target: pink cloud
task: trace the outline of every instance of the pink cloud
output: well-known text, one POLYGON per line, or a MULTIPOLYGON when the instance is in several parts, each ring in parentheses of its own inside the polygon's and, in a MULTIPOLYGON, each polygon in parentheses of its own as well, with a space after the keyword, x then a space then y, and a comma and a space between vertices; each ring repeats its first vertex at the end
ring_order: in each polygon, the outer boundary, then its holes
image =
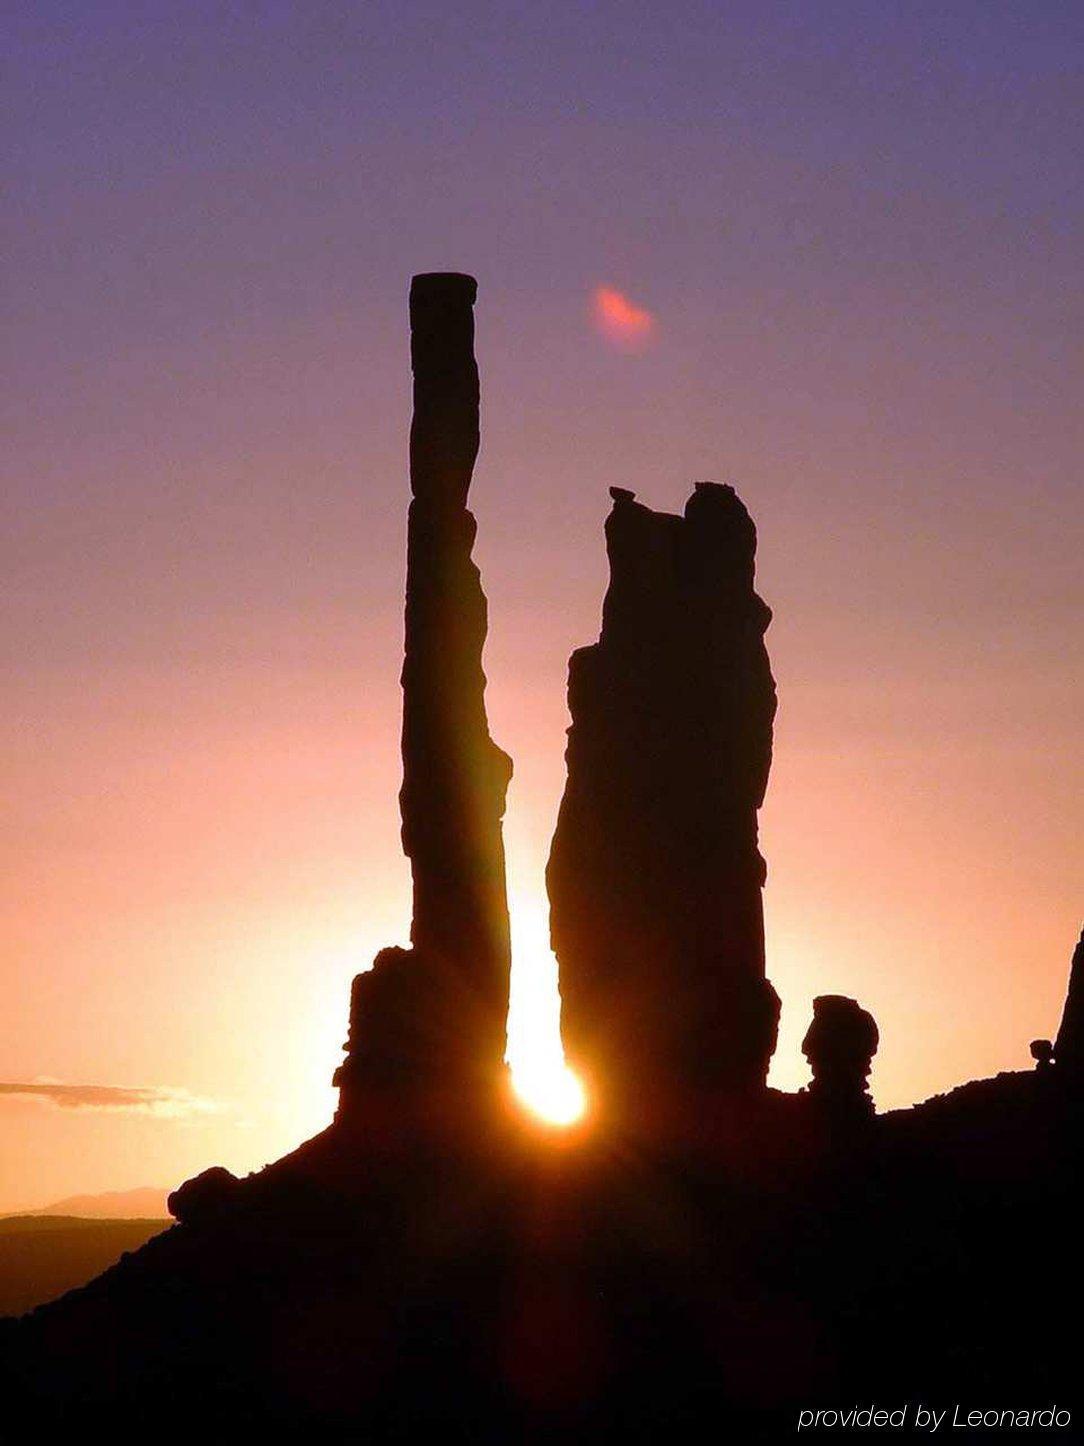
POLYGON ((196 1096, 182 1089, 157 1086, 133 1086, 74 1085, 50 1080, 39 1080, 28 1082, 0 1082, 0 1097, 18 1098, 54 1106, 61 1109, 143 1114, 164 1118, 183 1118, 216 1111, 219 1107, 213 1102, 196 1096))

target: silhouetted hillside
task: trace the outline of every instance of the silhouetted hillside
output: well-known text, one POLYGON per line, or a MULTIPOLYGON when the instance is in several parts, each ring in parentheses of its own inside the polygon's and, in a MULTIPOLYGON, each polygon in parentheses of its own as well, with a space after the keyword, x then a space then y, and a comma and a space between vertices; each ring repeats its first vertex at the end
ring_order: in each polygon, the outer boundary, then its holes
POLYGON ((133 1435, 167 1415, 176 1424, 357 1431, 373 1442, 425 1439, 502 1443, 561 1435, 570 1442, 688 1440, 698 1418, 744 1441, 789 1439, 799 1408, 848 1400, 1075 1404, 1075 1337, 1038 1301, 1075 1255, 1080 1118, 1076 1103, 1021 1074, 933 1111, 902 1112, 835 1129, 807 1096, 768 1095, 700 1122, 699 1137, 653 1153, 591 1129, 561 1142, 515 1120, 475 1115, 474 1134, 446 1143, 338 1125, 245 1182, 219 1178, 181 1203, 192 1215, 77 1293, 28 1317, 7 1342, 19 1401, 38 1419, 62 1427, 123 1413, 133 1435))
POLYGON ((137 1250, 153 1236, 168 1228, 172 1221, 160 1219, 88 1219, 50 1214, 14 1216, 0 1219, 0 1316, 20 1314, 85 1284, 117 1261, 124 1252, 137 1250))

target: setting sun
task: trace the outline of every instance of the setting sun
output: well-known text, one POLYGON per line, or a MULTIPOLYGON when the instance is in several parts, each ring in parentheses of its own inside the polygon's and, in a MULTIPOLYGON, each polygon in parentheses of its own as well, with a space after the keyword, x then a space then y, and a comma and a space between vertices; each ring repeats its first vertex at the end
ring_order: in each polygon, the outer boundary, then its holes
POLYGON ((586 1096, 581 1082, 567 1065, 561 1063, 552 1067, 535 1070, 517 1070, 514 1066, 512 1076, 515 1093, 522 1103, 544 1122, 554 1126, 570 1126, 583 1117, 586 1107, 586 1096))
POLYGON ((554 1126, 570 1126, 583 1116, 587 1098, 581 1082, 565 1062, 560 1037, 560 999, 557 984, 557 964, 549 945, 548 908, 543 894, 514 889, 510 901, 513 960, 507 1056, 516 1097, 540 1119, 554 1126))

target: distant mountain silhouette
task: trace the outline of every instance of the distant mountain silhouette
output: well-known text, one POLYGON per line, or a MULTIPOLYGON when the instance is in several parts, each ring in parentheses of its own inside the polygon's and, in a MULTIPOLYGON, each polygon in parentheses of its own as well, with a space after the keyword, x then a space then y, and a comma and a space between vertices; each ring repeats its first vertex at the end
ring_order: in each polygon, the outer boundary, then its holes
POLYGON ((50 1216, 64 1216, 85 1219, 149 1220, 171 1218, 166 1202, 169 1190, 152 1187, 140 1187, 131 1190, 72 1196, 49 1205, 14 1214, 37 1217, 50 1216))
POLYGON ((817 996, 803 1043, 813 1083, 794 1095, 766 1087, 779 1005, 765 973, 757 817, 770 762, 775 691, 763 637, 769 613, 753 589, 754 524, 732 488, 698 484, 682 518, 652 513, 619 488, 607 532, 612 574, 599 642, 573 655, 568 781, 549 869, 555 943, 568 993, 568 1045, 591 1073, 592 1109, 578 1130, 548 1134, 515 1108, 500 1059, 510 962, 501 821, 511 764, 488 734, 482 657, 487 621, 467 497, 479 436, 471 277, 430 274, 410 289, 414 394, 405 630, 402 825, 415 888, 411 949, 387 948, 353 984, 337 1117, 323 1133, 245 1180, 211 1166, 169 1196, 177 1224, 63 1299, 0 1327, 0 1400, 30 1438, 107 1427, 110 1438, 261 1439, 460 1443, 791 1441, 802 1410, 852 1404, 1058 1408, 1079 1414, 1079 1344, 1073 1327, 1080 1252, 1084 942, 1074 954, 1066 1008, 1056 1039, 1032 1042, 1036 1069, 969 1083, 912 1109, 878 1115, 869 1075, 890 1027, 844 995, 817 996))

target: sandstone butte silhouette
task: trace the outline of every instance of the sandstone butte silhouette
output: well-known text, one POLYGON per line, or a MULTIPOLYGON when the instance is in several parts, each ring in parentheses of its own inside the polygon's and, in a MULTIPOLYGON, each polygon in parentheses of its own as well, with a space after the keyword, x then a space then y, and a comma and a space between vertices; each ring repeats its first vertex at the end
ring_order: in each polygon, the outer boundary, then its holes
POLYGON ((1057 1039, 1032 1042, 1037 1068, 973 1082, 912 1109, 877 1115, 868 1088, 878 1025, 854 999, 819 996, 803 1044, 813 1083, 792 1096, 766 1086, 780 1004, 766 977, 757 817, 768 777, 776 699, 763 637, 771 614, 754 590, 755 527, 731 487, 698 484, 681 517, 652 512, 619 487, 605 531, 611 571, 599 640, 572 655, 567 783, 547 871, 568 1053, 590 1082, 592 1107, 581 1128, 552 1133, 512 1105, 502 1060, 510 961, 501 822, 512 764, 488 734, 482 665, 487 605, 471 554, 476 525, 466 505, 479 436, 471 277, 418 275, 409 295, 415 414, 411 431, 401 817, 414 885, 411 948, 386 948, 354 982, 338 1112, 327 1130, 244 1181, 215 1166, 173 1192, 176 1225, 84 1288, 0 1328, 0 1405, 34 1440, 104 1426, 112 1439, 220 1440, 240 1429, 260 1440, 533 1441, 791 1440, 801 1408, 916 1402, 1080 1411, 1074 1270, 1079 1265, 1084 935, 1057 1039))
POLYGON ((762 894, 766 868, 757 846, 757 815, 768 781, 776 696, 763 636, 772 614, 754 590, 755 527, 732 487, 698 483, 681 517, 650 511, 626 489, 611 488, 614 505, 605 529, 611 572, 599 642, 574 653, 570 663, 568 775, 547 872, 553 942, 560 968, 564 1043, 591 1091, 625 1126, 676 1129, 703 1090, 747 1093, 764 1089, 778 1024, 780 1001, 765 976, 762 894))

